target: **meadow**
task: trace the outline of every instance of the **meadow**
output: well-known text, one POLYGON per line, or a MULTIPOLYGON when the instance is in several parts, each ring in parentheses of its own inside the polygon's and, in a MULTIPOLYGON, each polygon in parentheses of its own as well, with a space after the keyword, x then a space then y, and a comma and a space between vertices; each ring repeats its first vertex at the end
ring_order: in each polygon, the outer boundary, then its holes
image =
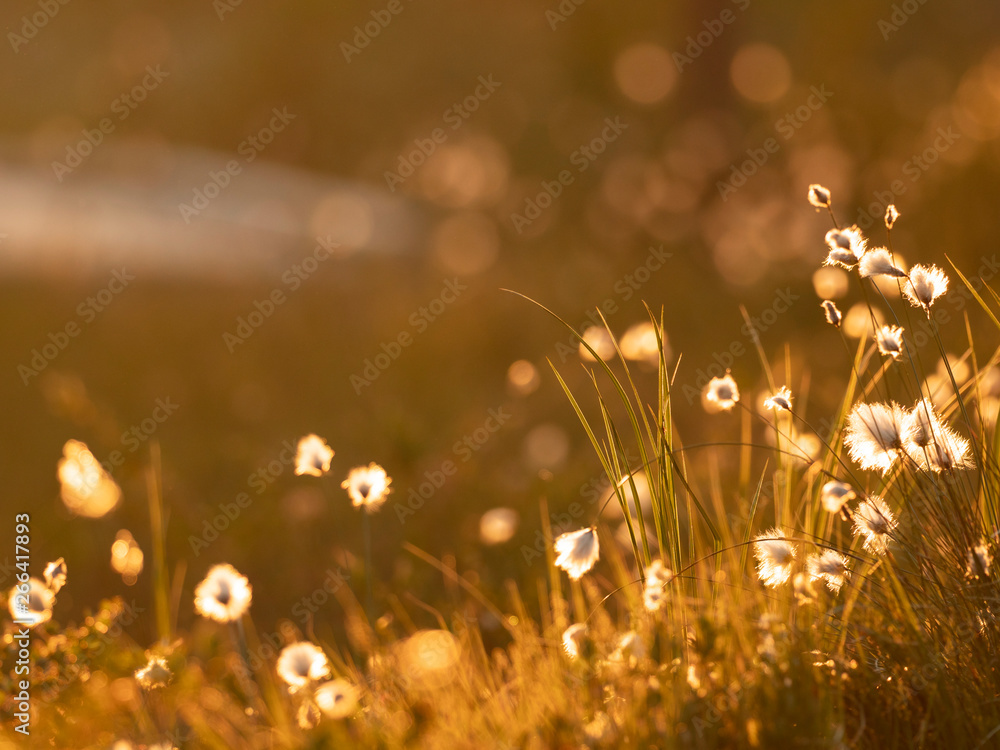
POLYGON ((0 125, 0 596, 0 748, 781 748, 1000 748, 996 559, 999 549, 1000 294, 996 198, 1000 185, 1000 4, 890 1, 850 5, 767 0, 618 4, 597 0, 301 2, 292 3, 22 0, 5 6, 0 125))
MULTIPOLYGON (((41 578, 17 572, 4 633, 5 742, 13 747, 516 747, 768 748, 790 745, 837 748, 996 747, 1000 741, 1000 586, 993 564, 999 542, 1000 348, 969 345, 950 357, 934 325, 931 348, 916 347, 913 334, 950 301, 966 300, 963 318, 984 317, 1000 332, 1000 293, 947 261, 903 267, 892 246, 892 228, 905 220, 891 204, 883 217, 884 243, 855 227, 839 225, 830 191, 816 183, 808 189, 808 203, 831 218, 820 263, 852 286, 860 301, 845 315, 832 299, 810 307, 809 314, 825 317, 830 354, 819 366, 840 372, 839 407, 829 415, 811 413, 807 373, 765 356, 760 333, 744 310, 765 388, 740 385, 729 371, 710 378, 693 408, 674 395, 677 365, 670 366, 659 311, 620 339, 607 324, 579 331, 536 301, 536 311, 557 319, 575 337, 588 384, 572 388, 558 365, 551 369, 606 475, 604 506, 550 515, 543 499, 540 509, 546 575, 528 589, 509 581, 502 599, 480 589, 476 576, 407 543, 405 551, 440 574, 439 585, 453 592, 455 606, 442 610, 374 584, 372 524, 393 494, 392 477, 375 461, 349 470, 331 502, 352 507, 364 523, 349 565, 315 591, 336 599, 343 614, 341 638, 319 636, 313 618, 275 623, 253 606, 260 587, 227 562, 212 565, 187 599, 171 581, 158 443, 152 442, 146 474, 152 548, 146 565, 132 537, 115 540, 111 563, 124 580, 146 569, 154 591, 152 612, 119 597, 107 599, 80 621, 60 623, 52 615, 56 600, 73 585, 73 571, 62 558, 48 563, 41 578), (703 409, 706 419, 724 420, 730 439, 712 444, 687 444, 673 417, 684 408, 703 409), (138 617, 155 620, 158 639, 142 645, 125 634, 138 617), (198 615, 198 627, 178 630, 178 609, 198 615), (634 371, 655 371, 651 388, 638 386, 634 371)), ((58 465, 62 500, 81 522, 106 515, 121 502, 121 489, 83 442, 70 440, 58 465)), ((295 474, 315 482, 330 479, 338 459, 325 438, 311 433, 295 444, 295 474)), ((492 510, 480 520, 483 544, 503 543, 515 533, 510 514, 492 510)), ((30 545, 30 515, 17 516, 17 544, 30 545)))

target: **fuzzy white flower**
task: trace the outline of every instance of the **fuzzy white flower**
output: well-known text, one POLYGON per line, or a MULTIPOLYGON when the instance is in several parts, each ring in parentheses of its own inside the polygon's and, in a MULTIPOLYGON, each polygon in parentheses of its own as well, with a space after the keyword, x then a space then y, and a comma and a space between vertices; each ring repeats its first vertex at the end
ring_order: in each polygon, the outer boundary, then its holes
POLYGON ((839 328, 843 320, 843 314, 832 300, 823 300, 820 305, 824 311, 825 317, 827 322, 836 327, 839 328))
POLYGON ((904 351, 903 336, 904 329, 898 326, 883 326, 876 334, 876 342, 880 353, 898 360, 904 351))
POLYGON ((887 230, 891 230, 896 220, 899 218, 900 214, 894 204, 889 204, 886 209, 884 221, 887 230))
POLYGON ((666 601, 665 586, 672 580, 673 574, 664 564, 662 560, 656 559, 645 569, 644 606, 649 612, 658 611, 666 601))
POLYGON ((824 265, 839 265, 845 268, 850 269, 855 265, 866 255, 867 247, 867 242, 857 225, 846 229, 831 229, 825 236, 825 241, 829 249, 829 253, 824 265))
POLYGON ((383 467, 373 462, 366 467, 362 466, 351 470, 341 486, 346 489, 354 507, 363 507, 368 513, 378 510, 385 501, 391 490, 389 486, 392 481, 383 467))
POLYGON ((321 685, 315 692, 314 698, 317 705, 326 716, 336 720, 348 718, 356 712, 358 704, 358 689, 343 679, 335 679, 321 685))
POLYGON ((143 689, 147 690, 151 690, 166 686, 172 679, 173 675, 166 661, 162 657, 154 655, 150 655, 146 665, 135 672, 135 678, 143 689))
POLYGON ((754 550, 757 563, 758 576, 765 585, 771 587, 776 587, 787 582, 790 578, 792 567, 796 554, 795 547, 784 539, 785 535, 780 528, 775 527, 754 538, 754 550))
POLYGON ((11 591, 8 602, 8 609, 16 625, 26 625, 30 628, 43 624, 51 619, 55 597, 52 591, 40 580, 31 576, 26 584, 28 588, 26 592, 19 590, 19 586, 24 584, 15 585, 11 591))
POLYGON ((48 563, 43 573, 46 584, 53 594, 57 594, 65 584, 67 579, 67 567, 64 558, 60 557, 58 560, 48 563))
POLYGON ((295 692, 301 688, 328 675, 330 670, 328 661, 326 656, 320 648, 309 642, 298 642, 284 647, 277 661, 276 669, 279 676, 286 684, 290 692, 295 692))
POLYGON ((562 644, 565 651, 571 659, 578 659, 584 651, 588 638, 588 627, 584 624, 576 623, 569 626, 564 632, 562 638, 562 644))
POLYGON ((896 403, 889 405, 878 403, 868 404, 860 403, 851 411, 843 443, 848 447, 851 459, 867 470, 875 469, 885 474, 895 462, 903 448, 902 425, 906 412, 896 403))
POLYGON ((776 394, 774 394, 764 402, 766 408, 778 411, 791 411, 792 394, 790 390, 787 386, 783 386, 776 394))
POLYGON ((934 442, 936 434, 941 429, 941 424, 932 402, 926 398, 917 402, 913 409, 907 413, 903 421, 903 433, 904 441, 914 448, 925 448, 934 442))
POLYGON ((892 532, 898 525, 892 513, 880 496, 873 496, 859 505, 854 514, 854 535, 864 537, 864 547, 873 554, 882 555, 887 551, 892 532))
POLYGON ((810 556, 807 562, 810 577, 814 580, 824 580, 828 588, 835 593, 839 591, 849 573, 848 566, 848 558, 834 550, 825 550, 824 552, 810 556))
POLYGON ((554 545, 557 556, 555 562, 556 566, 566 571, 572 579, 577 580, 592 568, 599 558, 599 542, 595 527, 589 527, 572 532, 564 533, 555 540, 554 545))
POLYGON ((959 435, 940 420, 930 400, 922 399, 906 416, 903 423, 904 444, 909 455, 920 467, 936 472, 972 468, 975 464, 971 455, 969 441, 959 435))
POLYGON ((975 462, 971 455, 969 441, 963 438, 949 428, 942 426, 942 433, 937 436, 934 444, 927 449, 926 464, 921 461, 921 465, 936 473, 953 470, 974 468, 975 462))
POLYGON ((295 463, 295 474, 320 477, 329 472, 332 458, 336 453, 329 447, 324 439, 315 434, 311 434, 301 438, 298 442, 295 463))
POLYGON ((707 411, 712 412, 728 411, 741 399, 737 384, 728 371, 724 377, 713 377, 705 387, 703 391, 703 404, 707 411))
POLYGON ((861 258, 859 268, 862 278, 869 278, 874 276, 885 275, 896 278, 906 278, 906 273, 895 265, 888 250, 884 248, 878 248, 869 251, 861 258))
POLYGON ((903 293, 910 301, 912 305, 923 308, 929 318, 931 305, 942 295, 947 291, 949 281, 946 275, 935 265, 930 266, 918 264, 911 268, 908 278, 903 287, 903 293))
POLYGON ((252 599, 252 589, 246 577, 242 575, 230 564, 220 564, 210 568, 204 580, 195 588, 195 608, 200 615, 219 622, 230 622, 240 619, 249 607, 252 599))
POLYGON ((850 485, 836 481, 830 481, 825 483, 821 491, 821 501, 825 509, 832 514, 840 512, 844 505, 856 497, 856 493, 850 485))
POLYGON ((831 204, 831 194, 829 190, 821 185, 817 184, 810 184, 808 188, 807 197, 810 204, 817 208, 828 208, 831 204))

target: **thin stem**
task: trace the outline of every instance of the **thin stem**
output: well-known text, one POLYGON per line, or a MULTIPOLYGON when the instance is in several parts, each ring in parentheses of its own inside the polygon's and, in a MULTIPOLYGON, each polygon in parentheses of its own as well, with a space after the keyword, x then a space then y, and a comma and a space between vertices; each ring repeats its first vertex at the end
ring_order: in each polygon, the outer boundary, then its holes
POLYGON ((836 219, 832 209, 832 201, 827 204, 827 208, 832 221, 835 228, 839 230, 840 228, 839 224, 836 219))
POLYGON ((371 528, 370 513, 363 509, 363 531, 365 555, 366 606, 366 616, 370 625, 373 624, 373 614, 374 610, 373 599, 373 585, 372 581, 373 575, 372 553, 371 540, 371 528))
POLYGON ((159 443, 153 439, 150 444, 150 464, 147 474, 147 491, 149 506, 151 531, 153 547, 153 578, 155 609, 158 634, 161 641, 166 644, 171 642, 170 619, 168 605, 168 592, 165 559, 165 526, 163 518, 161 483, 162 470, 159 443))

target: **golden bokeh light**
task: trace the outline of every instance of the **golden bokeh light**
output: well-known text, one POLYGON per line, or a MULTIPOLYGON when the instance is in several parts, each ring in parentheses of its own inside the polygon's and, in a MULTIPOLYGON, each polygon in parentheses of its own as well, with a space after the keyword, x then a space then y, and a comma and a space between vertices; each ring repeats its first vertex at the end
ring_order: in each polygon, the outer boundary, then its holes
POLYGON ((785 55, 774 46, 763 43, 747 44, 740 48, 733 57, 730 68, 730 75, 733 86, 740 95, 754 103, 774 103, 786 95, 792 83, 791 67, 785 55))
POLYGON ((655 104, 663 100, 673 89, 678 77, 677 67, 666 49, 656 44, 645 42, 630 45, 619 55, 614 64, 614 74, 616 83, 624 95, 638 104, 655 104))

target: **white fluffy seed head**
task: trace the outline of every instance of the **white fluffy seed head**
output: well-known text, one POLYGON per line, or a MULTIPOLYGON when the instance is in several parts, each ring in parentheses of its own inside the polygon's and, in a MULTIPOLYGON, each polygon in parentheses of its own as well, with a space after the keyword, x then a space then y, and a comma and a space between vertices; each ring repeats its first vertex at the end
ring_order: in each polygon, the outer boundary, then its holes
POLYGON ((832 300, 823 300, 821 303, 825 316, 827 322, 838 328, 840 327, 843 319, 843 316, 840 310, 832 300))
POLYGON ((791 411, 792 394, 790 390, 787 386, 783 386, 778 392, 774 394, 764 402, 765 407, 777 411, 791 411))
POLYGON ((903 423, 906 413, 898 404, 861 403, 856 405, 849 416, 844 441, 849 450, 850 457, 864 469, 881 471, 884 475, 894 463, 903 447, 903 423))
POLYGON ((807 196, 810 204, 817 208, 828 208, 831 204, 831 192, 826 188, 818 184, 810 184, 808 188, 807 196))
POLYGON ((949 281, 946 275, 938 267, 917 264, 911 269, 907 280, 903 287, 903 293, 914 306, 923 308, 929 317, 931 305, 942 295, 947 291, 949 281))
POLYGON ((563 534, 555 540, 554 546, 557 554, 555 565, 566 571, 572 579, 577 580, 594 566, 599 557, 599 543, 595 527, 591 527, 563 534))
POLYGON ((844 505, 856 497, 856 494, 850 485, 837 481, 830 481, 825 483, 821 491, 821 501, 825 509, 831 513, 836 513, 840 512, 844 505))
POLYGON ((891 230, 895 222, 899 217, 900 215, 894 204, 890 204, 886 209, 884 220, 887 230, 891 230))
POLYGON ((903 432, 904 446, 913 461, 923 468, 935 472, 972 468, 975 464, 971 454, 969 442, 944 423, 934 409, 933 403, 928 399, 921 399, 906 416, 903 422, 903 432))
POLYGON ((728 411, 741 399, 738 386, 728 371, 724 377, 715 377, 710 380, 703 391, 703 402, 706 410, 711 412, 728 411))
POLYGON ((826 550, 819 554, 812 555, 806 563, 812 580, 823 580, 831 591, 838 592, 849 573, 848 566, 848 558, 834 550, 826 550))
POLYGON ((876 334, 876 342, 880 353, 898 360, 904 351, 903 338, 904 329, 898 326, 882 326, 876 334))
POLYGON ((854 514, 854 535, 864 537, 864 547, 873 554, 882 555, 887 551, 892 531, 896 528, 897 522, 885 502, 879 496, 873 496, 859 505, 854 514))
POLYGON ((757 536, 754 541, 754 551, 757 562, 758 577, 766 586, 776 587, 787 582, 790 578, 796 552, 794 546, 784 539, 785 533, 779 528, 775 527, 757 536))
POLYGON ((896 278, 906 278, 906 273, 895 265, 888 250, 884 248, 879 248, 868 251, 861 259, 859 265, 860 275, 865 278, 884 275, 896 278))
POLYGON ((846 229, 830 229, 825 236, 825 241, 830 251, 824 265, 838 265, 850 269, 859 262, 866 253, 867 249, 867 242, 858 226, 853 226, 846 229))

